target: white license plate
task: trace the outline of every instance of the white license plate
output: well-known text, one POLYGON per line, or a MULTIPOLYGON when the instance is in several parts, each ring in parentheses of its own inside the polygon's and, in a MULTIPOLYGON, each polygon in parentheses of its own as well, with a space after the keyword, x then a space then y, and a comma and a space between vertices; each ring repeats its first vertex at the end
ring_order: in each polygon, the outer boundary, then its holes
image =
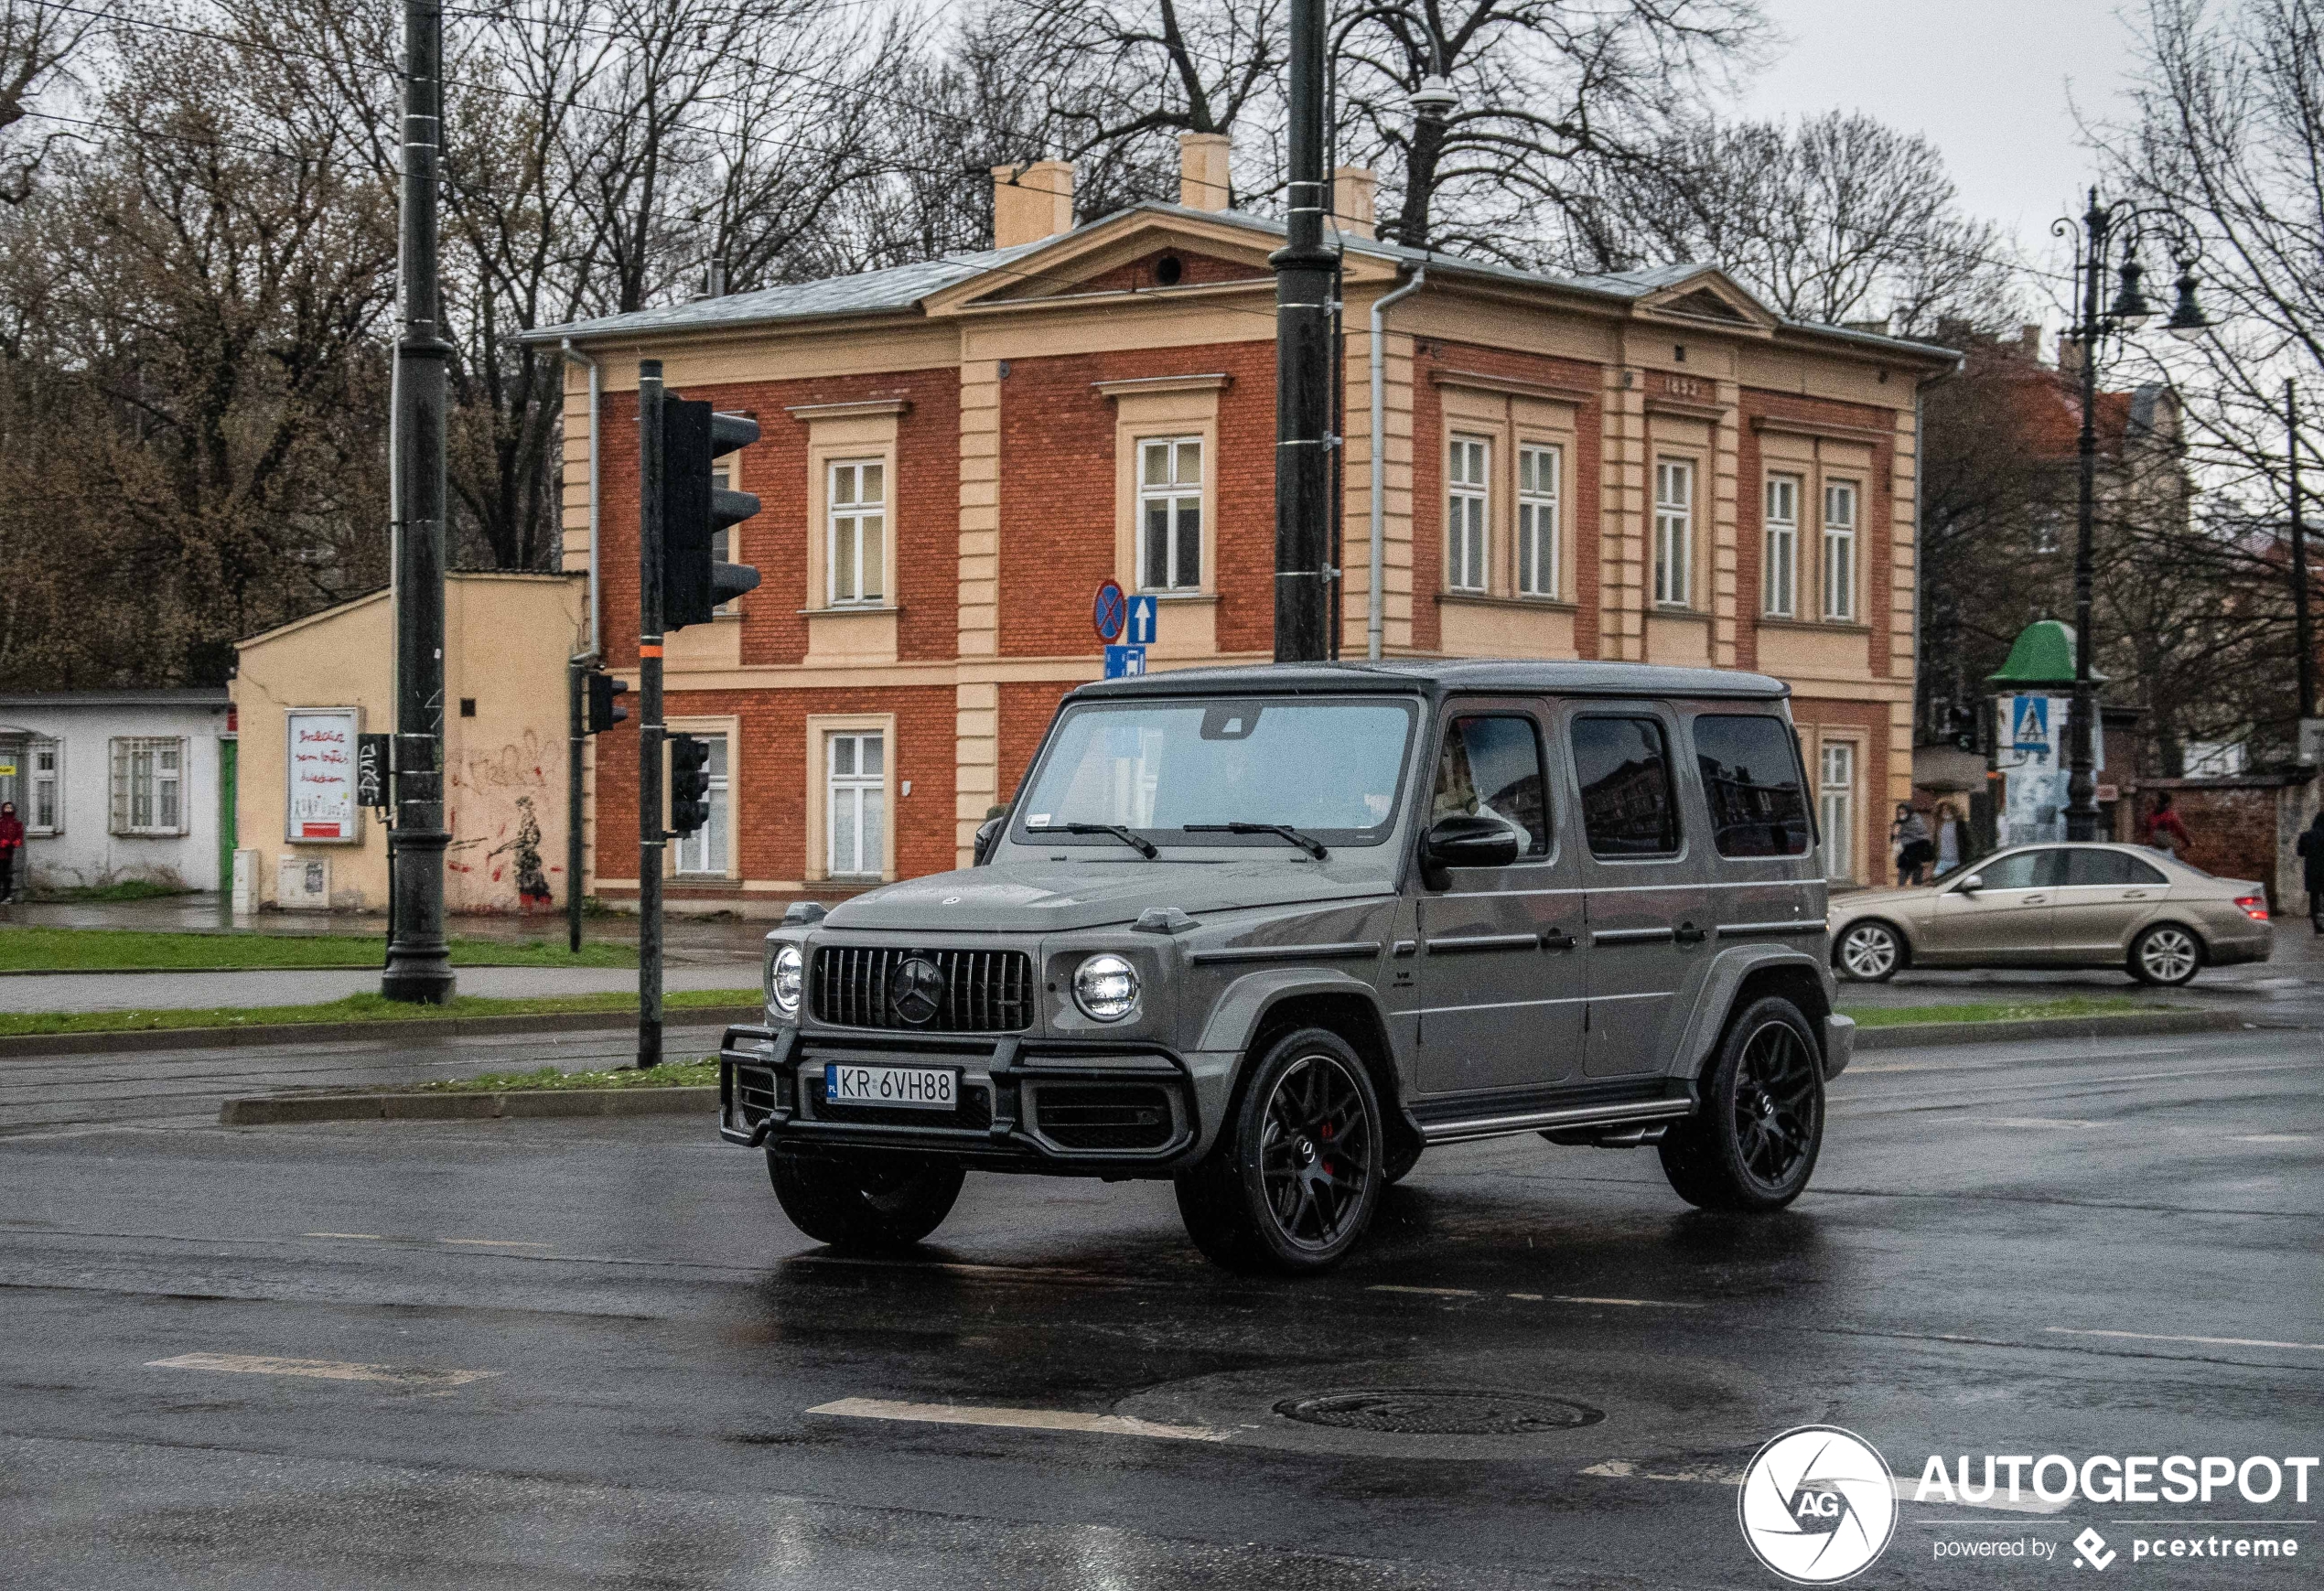
POLYGON ((951 1070, 827 1063, 825 1069, 825 1098, 830 1102, 953 1112, 958 1102, 958 1072, 951 1070))

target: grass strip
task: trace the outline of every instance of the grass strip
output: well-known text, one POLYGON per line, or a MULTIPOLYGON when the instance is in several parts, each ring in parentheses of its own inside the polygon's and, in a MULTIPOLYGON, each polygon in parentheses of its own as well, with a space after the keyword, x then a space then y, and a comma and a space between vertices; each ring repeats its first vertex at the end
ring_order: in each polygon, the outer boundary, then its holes
POLYGON ((705 1086, 714 1086, 718 1082, 719 1066, 715 1057, 683 1062, 667 1061, 652 1069, 624 1068, 565 1073, 548 1066, 528 1072, 490 1074, 473 1078, 431 1081, 421 1086, 418 1091, 470 1093, 705 1086))
MULTIPOLYGON (((385 938, 367 935, 283 935, 249 932, 178 932, 134 930, 14 927, 0 929, 0 971, 185 971, 380 966, 384 960, 385 938)), ((559 941, 454 938, 448 942, 455 966, 634 967, 637 962, 634 945, 588 942, 576 957, 559 941)))
MULTIPOLYGON (((0 1013, 0 1036, 143 1031, 407 1020, 418 1024, 465 1017, 634 1011, 638 1001, 631 991, 585 994, 501 998, 460 995, 439 1006, 391 1001, 377 994, 366 993, 327 1003, 264 1007, 236 1007, 82 1012, 0 1013)), ((668 1010, 759 1005, 761 994, 755 988, 674 992, 664 995, 668 1010)))
POLYGON ((1840 1006, 1841 1012, 1855 1018, 1860 1029, 1936 1024, 1979 1023, 2081 1018, 2188 1010, 2193 1007, 2164 1005, 2128 996, 2071 996, 2038 1001, 1959 1003, 1896 1007, 1840 1006))

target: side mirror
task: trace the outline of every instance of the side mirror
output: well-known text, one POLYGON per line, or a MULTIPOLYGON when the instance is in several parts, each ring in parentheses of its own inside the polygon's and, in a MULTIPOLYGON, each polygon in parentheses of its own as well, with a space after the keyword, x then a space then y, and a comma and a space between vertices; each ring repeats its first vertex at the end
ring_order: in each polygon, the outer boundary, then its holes
POLYGON ((1433 870, 1454 868, 1504 867, 1515 863, 1522 844, 1517 832, 1495 819, 1475 815, 1455 815, 1440 820, 1427 831, 1423 843, 1423 861, 1433 870))
POLYGON ((1006 823, 1006 816, 988 818, 976 831, 973 844, 973 865, 982 865, 985 864, 994 846, 998 841, 1006 823))
POLYGON ((1960 882, 1958 891, 1965 895, 1974 895, 1984 887, 1984 881, 1981 875, 1973 873, 1960 882))

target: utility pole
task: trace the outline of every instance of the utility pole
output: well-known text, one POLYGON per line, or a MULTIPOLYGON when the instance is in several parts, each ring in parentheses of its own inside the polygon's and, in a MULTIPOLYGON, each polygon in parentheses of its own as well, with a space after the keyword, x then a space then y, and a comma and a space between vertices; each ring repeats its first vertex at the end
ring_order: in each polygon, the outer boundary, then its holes
POLYGON ((2317 716, 2315 648, 2299 459, 2300 438, 2294 381, 2286 380, 2285 410, 2286 423, 2291 554, 2296 629, 2298 709, 2302 724, 2317 716))
POLYGON ((1318 661, 1329 656, 1327 563, 1330 526, 1331 289, 1339 257, 1324 244, 1323 222, 1330 200, 1324 175, 1325 0, 1290 0, 1289 177, 1286 243, 1269 259, 1277 275, 1277 411, 1275 657, 1276 661, 1318 661))
POLYGON ((393 763, 397 812, 390 936, 381 993, 390 999, 441 1005, 456 989, 445 935, 444 857, 450 836, 444 826, 443 758, 447 362, 452 349, 441 336, 437 258, 437 200, 441 148, 442 14, 436 0, 404 0, 404 113, 401 234, 403 323, 396 348, 395 496, 399 515, 395 539, 396 716, 393 763))
POLYGON ((664 537, 665 533, 663 388, 662 361, 640 360, 638 409, 640 463, 640 511, 639 812, 640 830, 640 1020, 637 1064, 641 1069, 658 1065, 662 1051, 662 874, 666 840, 662 819, 663 681, 662 677, 664 537))

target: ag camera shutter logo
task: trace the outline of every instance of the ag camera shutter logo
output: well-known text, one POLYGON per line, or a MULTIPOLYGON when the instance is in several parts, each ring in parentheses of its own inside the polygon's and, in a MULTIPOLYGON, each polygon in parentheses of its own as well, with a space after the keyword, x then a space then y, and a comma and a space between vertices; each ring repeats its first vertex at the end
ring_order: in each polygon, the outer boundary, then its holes
POLYGON ((1879 1453, 1859 1435, 1836 1426, 1809 1425, 1788 1430, 1766 1444, 1751 1460, 1738 1492, 1738 1522, 1748 1545, 1765 1566, 1786 1580, 1801 1585, 1829 1585, 1848 1579, 1876 1562, 1889 1541, 1898 1513, 1892 1475, 1879 1453))

